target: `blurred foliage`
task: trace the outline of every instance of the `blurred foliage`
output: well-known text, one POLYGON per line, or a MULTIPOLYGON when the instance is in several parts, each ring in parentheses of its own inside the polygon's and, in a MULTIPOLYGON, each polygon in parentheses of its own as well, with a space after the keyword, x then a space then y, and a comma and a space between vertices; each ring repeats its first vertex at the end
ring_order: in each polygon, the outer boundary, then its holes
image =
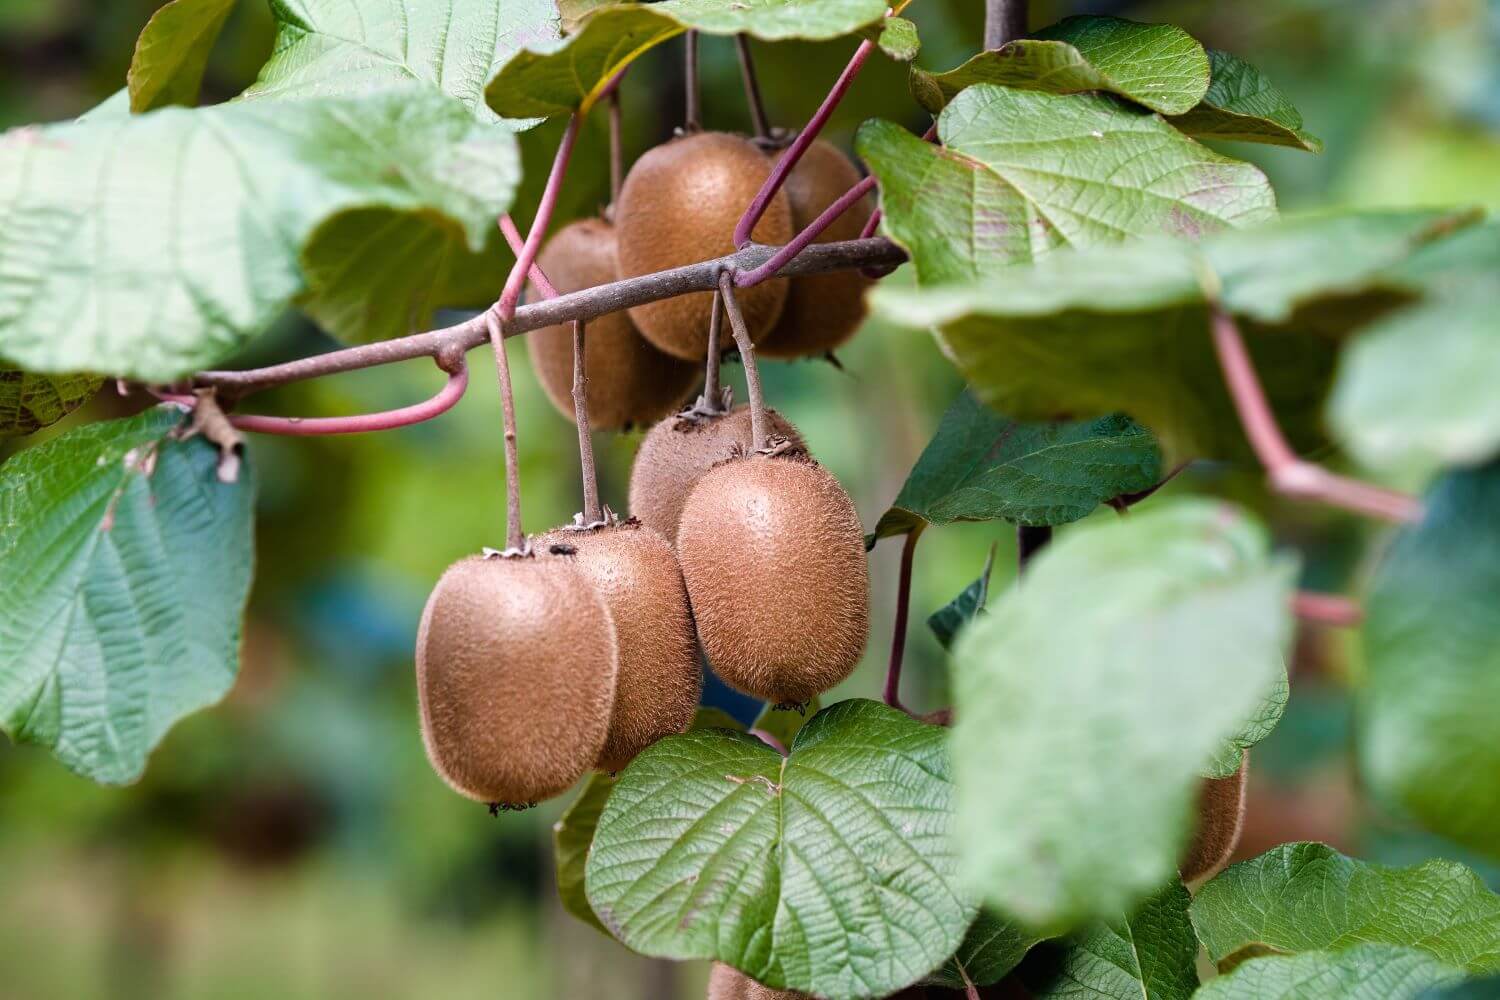
MULTIPOLYGON (((230 699, 181 725, 154 756, 142 783, 124 790, 100 788, 70 775, 42 751, 0 743, 0 848, 8 897, 0 913, 0 993, 12 998, 542 996, 607 994, 616 997, 700 996, 706 970, 642 961, 563 914, 551 888, 548 827, 564 803, 498 819, 448 791, 426 765, 417 731, 410 648, 426 590, 450 561, 502 537, 500 412, 483 350, 471 358, 477 383, 459 408, 435 423, 365 438, 254 441, 262 482, 258 558, 243 673, 230 699)), ((1100 2, 1034 4, 1035 25, 1081 11, 1179 23, 1206 43, 1253 60, 1289 94, 1328 149, 1322 156, 1262 147, 1224 147, 1266 168, 1286 210, 1321 205, 1500 204, 1500 3, 1477 0, 1268 0, 1255 4, 1100 2)), ((801 427, 814 452, 849 489, 868 529, 887 507, 961 384, 928 339, 872 324, 839 356, 842 371, 820 361, 766 366, 766 395, 801 427)), ((1375 859, 1463 855, 1366 811, 1349 775, 1346 644, 1329 633, 1309 633, 1298 649, 1293 697, 1282 725, 1255 754, 1246 856, 1286 839, 1326 839, 1375 859)), ((156 0, 0 0, 0 128, 76 115, 121 88, 135 38, 156 0)), ((1350 520, 1268 500, 1253 470, 1195 467, 1163 492, 1227 495, 1269 514, 1279 541, 1306 554, 1306 586, 1338 590, 1361 577, 1354 555, 1365 539, 1350 520)), ((516 366, 526 527, 534 532, 564 521, 578 505, 573 435, 523 363, 516 366)), ((945 605, 979 574, 992 540, 1000 540, 992 594, 1012 580, 1015 541, 1001 525, 932 528, 918 553, 913 592, 914 621, 945 605)), ((257 411, 326 415, 398 406, 434 392, 442 378, 430 364, 413 363, 280 390, 253 401, 257 411)), ((852 43, 755 45, 763 89, 774 123, 805 120, 852 43)), ((651 52, 632 69, 623 93, 628 158, 669 136, 682 111, 679 43, 651 52)), ((249 83, 271 47, 271 20, 263 2, 239 4, 209 64, 204 100, 227 100, 249 83)), ((859 121, 879 115, 920 130, 926 119, 906 92, 905 67, 877 56, 833 119, 828 136, 847 148, 859 121)), ((906 11, 922 32, 921 67, 948 70, 977 49, 982 5, 966 0, 923 0, 906 11)), ((872 553, 875 620, 865 664, 825 701, 877 692, 886 656, 899 546, 887 542, 872 553)), ((608 198, 605 131, 599 115, 583 133, 558 220, 597 211, 608 198)), ((703 40, 704 104, 709 128, 748 126, 730 41, 703 40)), ((919 710, 947 704, 944 652, 927 628, 911 628, 904 699, 919 710)), ((329 349, 328 340, 292 315, 242 360, 255 364, 329 349)), ((597 436, 603 496, 621 506, 637 434, 597 436)), ((549 124, 523 139, 528 178, 517 220, 526 225, 561 124, 549 124)), ((107 393, 47 434, 144 405, 107 393)), ((711 686, 710 696, 748 719, 756 707, 711 686)), ((742 372, 726 370, 743 399, 742 372)), ((495 290, 507 262, 496 252, 495 290)))

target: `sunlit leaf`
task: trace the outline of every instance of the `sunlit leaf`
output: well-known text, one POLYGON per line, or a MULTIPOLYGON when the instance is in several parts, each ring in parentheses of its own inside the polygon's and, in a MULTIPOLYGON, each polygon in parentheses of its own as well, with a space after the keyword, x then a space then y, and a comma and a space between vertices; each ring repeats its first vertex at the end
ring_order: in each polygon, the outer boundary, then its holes
POLYGON ((1212 980, 1194 995, 1199 1000, 1412 1000, 1433 995, 1428 990, 1439 990, 1438 996, 1450 996, 1442 988, 1461 979, 1463 974, 1419 950, 1380 944, 1364 944, 1341 952, 1313 951, 1290 957, 1266 957, 1250 959, 1232 973, 1212 980))
POLYGON ((164 106, 196 104, 209 55, 237 0, 171 0, 156 11, 139 37, 127 77, 131 111, 138 113, 164 106))
POLYGON ((1233 140, 1287 146, 1320 153, 1324 144, 1303 129, 1303 118, 1284 93, 1257 68, 1226 52, 1210 50, 1212 80, 1201 102, 1190 110, 1171 119, 1172 124, 1186 133, 1203 139, 1233 140))

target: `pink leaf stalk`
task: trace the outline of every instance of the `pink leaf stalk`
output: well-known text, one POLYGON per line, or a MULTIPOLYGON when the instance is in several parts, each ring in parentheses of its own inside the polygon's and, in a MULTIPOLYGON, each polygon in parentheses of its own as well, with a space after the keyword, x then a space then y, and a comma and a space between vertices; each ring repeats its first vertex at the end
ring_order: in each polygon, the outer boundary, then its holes
POLYGON ((570 119, 561 141, 529 234, 508 277, 497 306, 501 322, 508 322, 514 315, 526 277, 539 250, 558 200, 562 182, 568 166, 581 123, 581 116, 575 113, 570 119))

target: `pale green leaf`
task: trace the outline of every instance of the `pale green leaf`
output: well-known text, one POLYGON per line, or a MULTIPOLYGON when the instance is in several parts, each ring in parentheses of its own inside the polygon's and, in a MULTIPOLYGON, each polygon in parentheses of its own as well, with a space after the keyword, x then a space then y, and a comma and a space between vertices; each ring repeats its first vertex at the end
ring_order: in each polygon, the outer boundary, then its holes
POLYGON ((127 77, 131 111, 138 113, 170 105, 192 105, 197 103, 202 80, 210 53, 237 0, 171 0, 154 13, 138 39, 127 77))
POLYGON ((218 450, 202 438, 179 442, 168 435, 184 420, 177 407, 160 407, 128 419, 87 425, 18 455, 0 467, 0 658, 0 726, 16 741, 46 746, 70 769, 102 783, 125 783, 140 777, 148 754, 179 718, 221 699, 238 671, 241 620, 251 578, 254 487, 249 466, 242 466, 236 484, 217 480, 218 450))
POLYGON ((1281 669, 1295 567, 1269 555, 1265 532, 1236 508, 1203 499, 1140 507, 1127 518, 1085 523, 1063 535, 1034 560, 1025 580, 996 600, 956 643, 954 747, 959 844, 966 884, 988 904, 1043 930, 1063 929, 1128 910, 1171 878, 1191 831, 1190 815, 1205 762, 1250 717, 1281 669))
POLYGON ((722 960, 775 989, 795 989, 833 1000, 885 996, 924 977, 956 951, 977 911, 955 888, 946 732, 871 701, 846 701, 822 711, 799 732, 786 759, 752 736, 715 730, 668 737, 644 751, 622 774, 601 818, 587 867, 588 898, 602 921, 631 949, 660 958, 722 960))
POLYGON ((993 569, 996 546, 991 545, 981 575, 969 585, 947 605, 930 615, 927 620, 928 626, 944 649, 950 649, 958 634, 970 623, 983 612, 988 602, 990 581, 993 569))
POLYGON ((877 43, 883 52, 892 59, 902 62, 910 62, 919 54, 921 43, 916 25, 905 18, 892 16, 884 20, 875 36, 877 43))
POLYGON ((1174 126, 1198 138, 1262 143, 1292 147, 1312 152, 1322 152, 1323 143, 1303 129, 1303 118, 1284 93, 1257 68, 1226 52, 1209 50, 1212 79, 1206 95, 1196 107, 1170 120, 1174 126))
POLYGON ((591 772, 579 793, 553 826, 555 880, 564 910, 584 923, 604 933, 609 933, 589 906, 585 888, 585 876, 588 854, 598 822, 616 779, 605 773, 591 772))
MULTIPOLYGON (((1380 944, 1365 944, 1339 952, 1313 951, 1290 957, 1261 957, 1246 962, 1231 974, 1210 981, 1195 994, 1196 1000, 1411 1000, 1432 995, 1426 991, 1455 983, 1463 974, 1419 950, 1380 944)), ((1440 991, 1438 996, 1454 995, 1440 991)))
POLYGON ((18 370, 0 367, 0 439, 28 434, 57 422, 93 397, 102 384, 102 380, 92 375, 37 375, 18 370))

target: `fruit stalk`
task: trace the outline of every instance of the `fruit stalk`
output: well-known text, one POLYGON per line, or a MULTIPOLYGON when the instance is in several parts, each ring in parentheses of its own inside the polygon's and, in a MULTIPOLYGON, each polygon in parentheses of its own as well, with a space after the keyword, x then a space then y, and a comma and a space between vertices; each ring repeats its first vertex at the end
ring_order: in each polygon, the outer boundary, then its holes
POLYGON ((698 34, 696 30, 688 30, 685 35, 684 79, 685 95, 684 131, 690 133, 701 131, 701 99, 699 67, 699 53, 698 34))
POLYGON ((736 36, 736 46, 746 99, 756 136, 761 139, 769 139, 772 134, 766 113, 750 48, 748 36, 742 33, 736 36))
POLYGON ((725 310, 729 318, 732 333, 740 353, 746 376, 748 402, 751 412, 751 432, 754 451, 768 447, 768 424, 754 347, 736 297, 733 276, 726 270, 720 273, 719 288, 725 310))
POLYGON ((886 704, 902 711, 908 711, 899 699, 899 688, 907 635, 914 554, 922 530, 919 526, 906 535, 902 551, 898 580, 897 600, 892 642, 883 696, 886 704))
POLYGON ((500 322, 493 309, 486 313, 486 324, 493 349, 502 405, 506 480, 507 553, 522 554, 525 550, 525 539, 522 527, 515 408, 507 355, 500 322))
POLYGON ((723 412, 720 387, 721 343, 723 311, 722 293, 715 289, 713 298, 706 356, 704 389, 702 395, 702 409, 709 413, 723 412))
POLYGON ((617 87, 609 93, 608 121, 609 125, 609 155, 611 206, 618 200, 623 178, 622 127, 622 111, 619 91, 617 87))
POLYGON ((998 49, 1024 35, 1027 28, 1029 3, 1025 0, 987 0, 984 45, 987 50, 998 49))
POLYGON ((560 143, 528 236, 508 277, 497 305, 501 321, 508 322, 513 316, 529 271, 539 250, 557 203, 562 183, 581 124, 581 115, 576 113, 570 118, 560 143))

